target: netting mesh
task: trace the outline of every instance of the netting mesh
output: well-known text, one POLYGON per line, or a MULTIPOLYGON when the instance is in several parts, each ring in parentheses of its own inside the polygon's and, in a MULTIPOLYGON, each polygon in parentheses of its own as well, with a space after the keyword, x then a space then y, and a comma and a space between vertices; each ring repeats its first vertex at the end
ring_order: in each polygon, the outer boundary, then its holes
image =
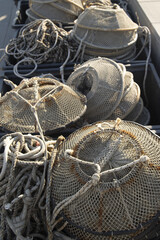
POLYGON ((86 109, 85 102, 85 96, 79 94, 74 91, 69 87, 52 78, 46 78, 34 77, 28 80, 24 80, 15 88, 9 92, 6 93, 0 100, 0 126, 10 131, 19 131, 27 133, 38 132, 39 127, 37 124, 37 117, 43 131, 55 131, 58 129, 63 128, 70 123, 75 121, 81 117, 84 113, 86 109))
POLYGON ((144 105, 144 104, 142 99, 141 96, 138 102, 131 112, 125 117, 125 120, 129 120, 136 121, 136 120, 140 115, 142 112, 144 105))
POLYGON ((55 22, 66 23, 73 22, 81 12, 82 12, 83 8, 82 4, 80 0, 68 1, 61 1, 63 0, 55 1, 44 1, 30 0, 30 5, 29 3, 30 9, 30 10, 29 14, 32 15, 32 12, 36 18, 47 18, 54 21, 55 22))
MULTIPOLYGON (((135 47, 138 35, 137 31, 138 25, 132 21, 124 11, 117 4, 112 6, 92 6, 86 9, 81 13, 76 21, 73 29, 70 33, 70 37, 73 38, 81 44, 85 49, 85 53, 94 56, 99 56, 98 54, 102 51, 102 56, 106 56, 111 57, 112 52, 112 58, 121 57, 125 58, 130 49, 135 47), (118 51, 119 49, 119 55, 118 51)), ((128 58, 130 57, 128 54, 128 58)))
POLYGON ((120 66, 115 62, 109 59, 103 58, 96 58, 98 59, 93 59, 86 62, 79 66, 70 76, 67 81, 67 84, 78 90, 87 96, 87 110, 85 116, 88 122, 93 122, 97 120, 106 119, 114 110, 118 105, 121 99, 123 94, 124 82, 124 77, 123 72, 120 66))
POLYGON ((70 236, 75 236, 75 238, 80 240, 131 239, 144 239, 147 235, 147 228, 154 225, 154 221, 158 220, 160 205, 160 175, 159 171, 160 153, 159 145, 160 139, 148 130, 140 125, 135 123, 117 120, 118 121, 106 121, 84 127, 70 135, 60 148, 56 160, 54 168, 52 171, 52 201, 55 206, 52 219, 53 226, 55 226, 58 220, 63 219, 62 223, 66 222, 63 230, 70 236))
POLYGON ((133 84, 131 83, 132 86, 129 86, 127 90, 126 88, 126 91, 124 91, 122 98, 118 106, 114 111, 109 117, 109 119, 116 119, 118 117, 122 119, 124 119, 133 109, 137 104, 140 98, 140 87, 134 82, 133 84))

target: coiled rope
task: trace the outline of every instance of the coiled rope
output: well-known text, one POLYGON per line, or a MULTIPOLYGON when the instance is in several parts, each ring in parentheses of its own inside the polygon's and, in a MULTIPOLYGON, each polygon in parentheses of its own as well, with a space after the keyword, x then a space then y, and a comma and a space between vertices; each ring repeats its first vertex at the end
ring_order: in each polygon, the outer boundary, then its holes
POLYGON ((25 135, 18 133, 9 134, 1 138, 0 143, 0 152, 1 150, 0 159, 1 166, 0 179, 0 184, 1 188, 0 193, 1 220, 0 239, 15 239, 12 237, 16 236, 16 239, 31 239, 33 236, 38 234, 41 235, 41 239, 45 239, 43 236, 44 232, 41 230, 45 228, 42 227, 43 223, 41 213, 41 211, 38 212, 38 206, 34 207, 40 199, 40 198, 44 199, 45 189, 44 191, 45 180, 43 177, 43 172, 45 165, 49 160, 51 156, 51 151, 54 147, 55 141, 50 141, 46 140, 45 143, 39 136, 25 135))
MULTIPOLYGON (((20 31, 17 38, 12 39, 6 47, 5 52, 8 56, 12 56, 18 62, 14 67, 14 74, 19 77, 22 78, 32 74, 37 68, 37 64, 48 63, 62 63, 61 70, 62 82, 64 78, 63 71, 65 64, 69 61, 70 57, 76 51, 70 42, 67 37, 68 33, 63 29, 56 26, 52 21, 48 19, 42 20, 43 19, 38 19, 24 26, 20 31), (25 75, 18 73, 18 66, 21 64, 26 64, 26 62, 29 64, 34 64, 34 69, 30 72, 25 75)), ((8 60, 8 64, 12 64, 8 60)))

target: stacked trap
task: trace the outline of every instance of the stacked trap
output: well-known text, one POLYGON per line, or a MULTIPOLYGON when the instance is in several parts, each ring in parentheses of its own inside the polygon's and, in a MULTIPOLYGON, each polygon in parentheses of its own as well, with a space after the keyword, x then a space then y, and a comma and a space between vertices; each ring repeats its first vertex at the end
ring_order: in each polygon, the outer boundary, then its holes
POLYGON ((44 0, 46 1, 38 0, 30 0, 29 5, 30 9, 26 10, 26 14, 28 15, 29 20, 33 21, 34 20, 39 19, 43 19, 47 18, 58 24, 66 24, 73 23, 74 21, 83 10, 83 6, 82 5, 81 0, 44 0))
POLYGON ((67 81, 68 85, 84 94, 87 98, 87 109, 84 117, 87 122, 92 123, 96 121, 110 119, 116 119, 117 117, 129 120, 136 121, 142 124, 148 124, 150 115, 147 109, 143 105, 143 101, 140 95, 140 89, 138 85, 134 81, 132 72, 126 71, 124 64, 119 64, 114 61, 110 59, 104 58, 95 58, 88 61, 78 66, 75 70, 70 76, 67 81))
POLYGON ((51 226, 63 229, 66 234, 80 240, 101 240, 112 239, 116 240, 127 239, 143 239, 156 237, 159 231, 157 227, 153 230, 157 223, 160 212, 160 178, 159 167, 160 161, 159 138, 144 127, 132 122, 120 121, 118 118, 117 121, 109 121, 99 122, 80 129, 69 136, 63 143, 59 149, 56 159, 55 165, 52 171, 51 202, 55 207, 51 219, 51 226), (148 229, 152 229, 149 233, 148 229))
POLYGON ((138 25, 132 21, 124 11, 124 10, 117 5, 114 4, 113 6, 92 6, 85 9, 83 13, 79 15, 78 19, 76 21, 73 29, 70 34, 70 37, 75 39, 81 46, 84 50, 85 54, 85 59, 92 56, 105 56, 110 58, 123 59, 129 59, 133 57, 135 53, 135 47, 138 36, 138 25))

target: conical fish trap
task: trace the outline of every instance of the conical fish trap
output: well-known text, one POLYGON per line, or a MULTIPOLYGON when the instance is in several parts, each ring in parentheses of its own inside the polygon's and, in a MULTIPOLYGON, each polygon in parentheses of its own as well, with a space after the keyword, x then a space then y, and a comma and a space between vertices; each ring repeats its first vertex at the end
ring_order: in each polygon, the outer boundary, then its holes
POLYGON ((0 98, 0 126, 10 131, 19 131, 25 133, 29 133, 38 132, 40 126, 43 131, 55 131, 59 129, 63 128, 67 125, 79 119, 84 113, 86 109, 86 100, 85 96, 75 92, 69 87, 65 85, 54 79, 50 78, 34 77, 26 81, 25 78, 19 85, 9 92, 7 92, 4 96, 0 98))
POLYGON ((51 1, 47 1, 31 0, 29 6, 30 4, 30 11, 27 11, 27 14, 32 16, 32 12, 37 18, 43 18, 43 19, 47 18, 57 23, 69 23, 74 21, 77 17, 83 10, 83 8, 82 4, 80 0, 64 1, 60 0, 56 1, 55 0, 51 1))
POLYGON ((85 49, 85 54, 95 56, 103 56, 115 58, 116 57, 120 57, 122 58, 127 56, 129 59, 129 53, 132 55, 131 53, 135 47, 138 35, 137 31, 138 29, 138 25, 132 21, 124 11, 117 4, 112 6, 92 6, 84 10, 79 16, 77 20, 73 29, 70 34, 70 37, 73 38, 81 44, 85 49))
POLYGON ((108 118, 117 107, 122 97, 124 88, 124 73, 120 65, 112 60, 105 58, 97 58, 88 61, 84 63, 77 68, 75 70, 69 77, 67 81, 68 85, 81 92, 87 97, 87 110, 85 114, 86 120, 91 123, 92 122, 108 118))
POLYGON ((52 217, 52 227, 58 223, 57 227, 61 227, 60 221, 63 219, 62 223, 65 231, 68 235, 80 240, 102 240, 111 239, 115 240, 120 239, 146 239, 148 227, 153 226, 158 219, 160 212, 160 173, 159 169, 160 163, 160 139, 150 131, 144 127, 138 124, 117 119, 117 121, 107 121, 83 127, 69 136, 59 149, 52 173, 52 194, 51 198, 55 206, 52 217), (141 238, 137 237, 141 232, 141 238))

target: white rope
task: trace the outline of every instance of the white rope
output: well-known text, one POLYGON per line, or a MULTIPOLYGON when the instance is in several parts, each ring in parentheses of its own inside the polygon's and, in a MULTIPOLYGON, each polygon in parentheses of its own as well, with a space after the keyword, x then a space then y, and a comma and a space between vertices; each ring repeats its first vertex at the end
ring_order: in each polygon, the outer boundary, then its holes
MULTIPOLYGON (((13 160, 13 158, 16 159, 17 167, 20 171, 20 167, 23 167, 22 160, 28 164, 28 167, 19 172, 17 176, 14 181, 8 180, 8 190, 6 194, 3 198, 3 202, 6 213, 5 218, 7 222, 9 227, 14 233, 17 239, 30 239, 29 237, 25 238, 22 233, 26 227, 29 215, 30 209, 34 205, 35 205, 39 198, 43 190, 45 184, 45 180, 46 166, 48 156, 47 150, 47 146, 53 147, 55 141, 50 141, 47 143, 36 136, 28 135, 24 135, 24 136, 20 133, 15 133, 1 139, 0 147, 2 148, 4 145, 4 152, 3 163, 0 175, 2 179, 10 165, 7 168, 7 163, 13 160), (16 216, 9 217, 8 212, 13 211, 11 210, 16 208, 23 200, 23 207, 20 213, 16 216), (44 171, 41 175, 37 176, 38 158, 41 163, 43 158, 43 167, 44 171), (33 141, 37 143, 34 148, 26 145, 33 141), (21 186, 23 186, 24 192, 16 196, 18 189, 21 189, 21 186), (14 196, 10 203, 7 201, 9 194, 12 198, 14 196), (31 186, 31 181, 32 177, 34 178, 35 184, 31 186), (24 146, 27 152, 20 153, 24 146), (35 165, 36 167, 36 171, 32 176, 32 174, 35 165), (26 176, 30 173, 29 177, 26 176)), ((1 237, 3 234, 1 231, 1 237)), ((36 119, 38 123, 38 119, 36 118, 36 119)), ((5 213, 3 209, 3 214, 5 213)))
POLYGON ((33 58, 28 57, 26 58, 25 58, 16 63, 13 68, 13 71, 16 76, 22 79, 26 77, 27 76, 29 76, 34 73, 38 66, 36 62, 33 58), (21 63, 26 63, 26 62, 30 63, 33 62, 34 66, 34 68, 29 72, 25 74, 21 74, 18 72, 18 68, 21 63))
POLYGON ((144 163, 149 161, 149 160, 148 156, 142 155, 139 159, 135 160, 132 162, 116 168, 112 169, 110 169, 101 173, 100 172, 100 176, 106 175, 112 173, 113 173, 124 170, 125 169, 132 167, 138 164, 139 163, 144 163))
POLYGON ((150 30, 146 27, 145 26, 146 32, 146 33, 148 36, 148 40, 149 46, 147 60, 146 58, 145 72, 143 82, 143 89, 144 95, 146 102, 146 106, 148 106, 148 99, 146 91, 146 82, 148 70, 149 62, 151 55, 151 34, 150 30))
POLYGON ((64 68, 65 66, 68 62, 70 58, 70 50, 68 47, 68 54, 66 59, 65 62, 61 65, 60 69, 61 79, 62 83, 64 83, 65 85, 64 76, 64 68))
POLYGON ((75 60, 78 56, 81 50, 83 42, 87 36, 88 34, 88 30, 87 30, 80 42, 79 46, 76 53, 74 57, 71 61, 72 62, 76 61, 75 60))

